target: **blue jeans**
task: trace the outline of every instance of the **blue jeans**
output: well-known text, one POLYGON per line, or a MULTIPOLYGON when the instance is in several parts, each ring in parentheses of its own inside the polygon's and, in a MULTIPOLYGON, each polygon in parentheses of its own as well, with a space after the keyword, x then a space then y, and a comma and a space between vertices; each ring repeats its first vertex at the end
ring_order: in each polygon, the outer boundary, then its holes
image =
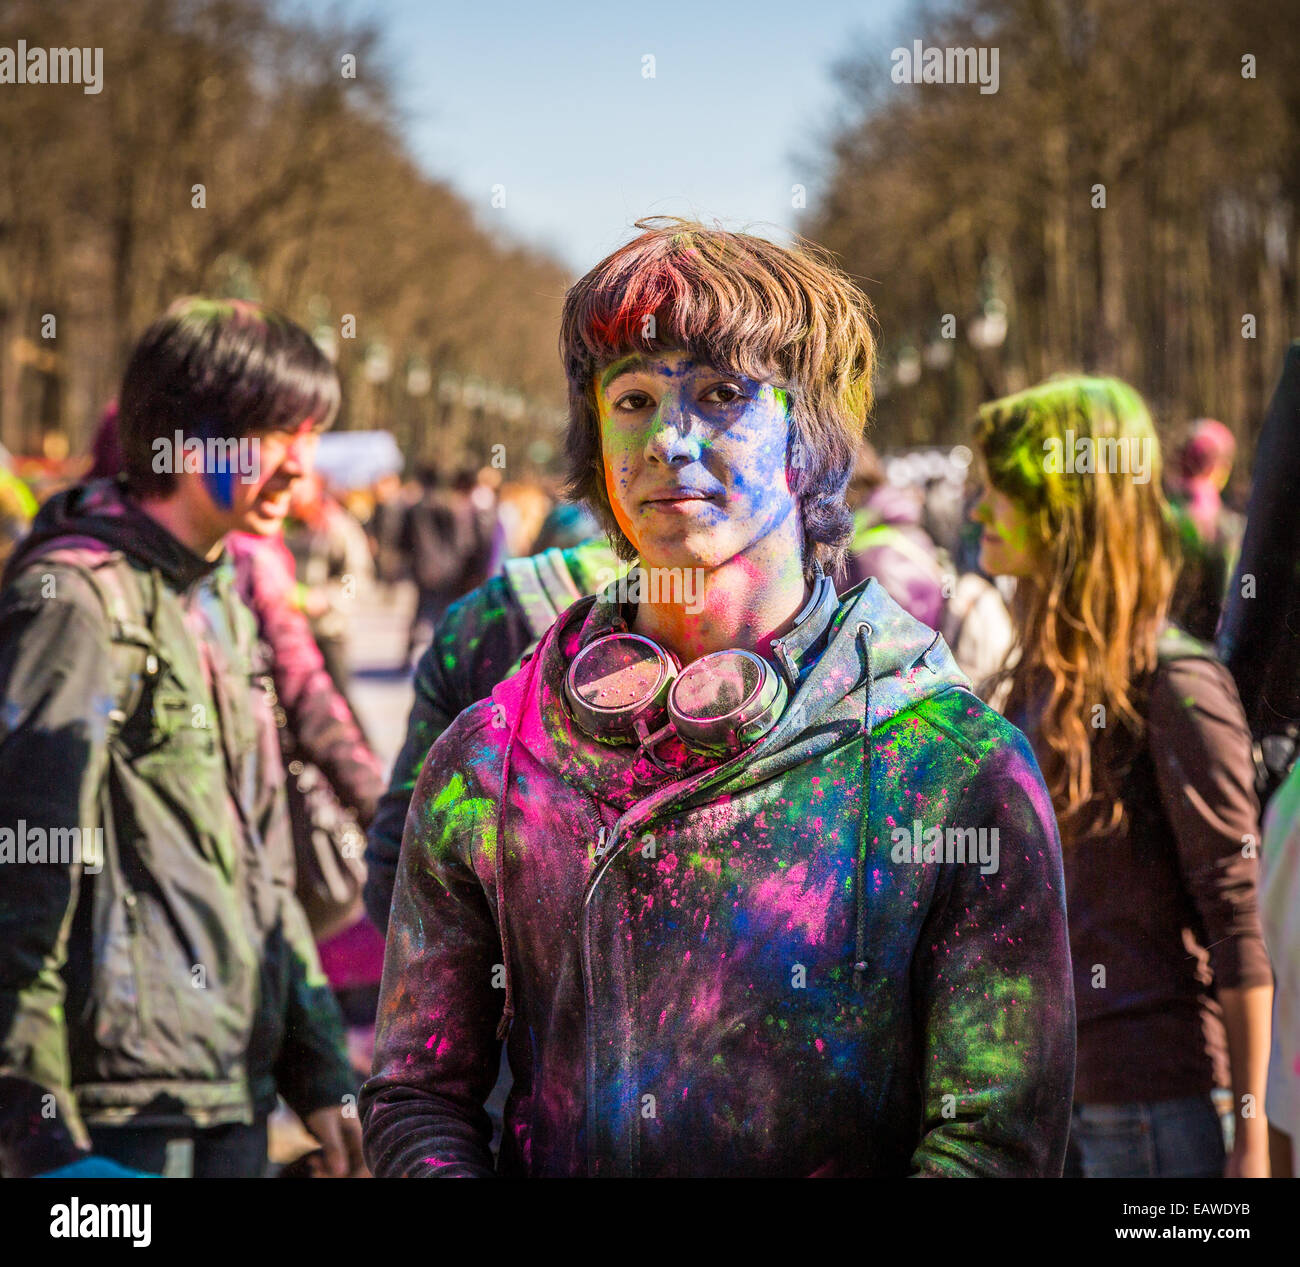
POLYGON ((1226 1159, 1223 1129, 1210 1094, 1174 1100, 1116 1105, 1074 1105, 1064 1175, 1068 1177, 1101 1178, 1150 1177, 1179 1178, 1222 1177, 1226 1159))

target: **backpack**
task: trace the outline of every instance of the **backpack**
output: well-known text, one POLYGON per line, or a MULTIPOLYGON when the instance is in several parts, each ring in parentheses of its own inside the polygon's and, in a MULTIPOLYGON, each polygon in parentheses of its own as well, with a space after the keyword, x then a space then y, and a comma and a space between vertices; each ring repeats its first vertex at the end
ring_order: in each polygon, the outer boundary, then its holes
POLYGON ((507 559, 504 564, 507 581, 522 610, 534 643, 541 639, 559 615, 583 596, 572 576, 560 549, 552 547, 538 555, 507 559))
POLYGON ((21 570, 26 573, 37 561, 71 567, 87 580, 102 605, 107 622, 113 671, 115 707, 108 713, 108 740, 111 744, 124 731, 132 733, 146 703, 151 703, 153 691, 165 660, 154 630, 162 583, 156 568, 150 572, 148 601, 135 567, 121 566, 126 556, 95 537, 70 536, 55 538, 22 559, 21 570))
MULTIPOLYGON (((77 571, 89 584, 102 606, 107 621, 113 677, 112 706, 106 717, 106 742, 109 747, 124 745, 129 756, 130 743, 142 733, 148 734, 154 691, 165 661, 153 630, 158 606, 161 580, 156 570, 150 573, 150 600, 147 604, 134 568, 120 566, 126 557, 97 538, 70 536, 52 539, 23 557, 19 570, 26 572, 39 563, 64 565, 77 571)), ((111 780, 106 774, 95 794, 99 828, 103 831, 103 855, 99 864, 104 868, 110 891, 122 894, 133 902, 130 885, 126 882, 113 819, 111 780)), ((12 571, 7 578, 11 580, 19 571, 12 571)))

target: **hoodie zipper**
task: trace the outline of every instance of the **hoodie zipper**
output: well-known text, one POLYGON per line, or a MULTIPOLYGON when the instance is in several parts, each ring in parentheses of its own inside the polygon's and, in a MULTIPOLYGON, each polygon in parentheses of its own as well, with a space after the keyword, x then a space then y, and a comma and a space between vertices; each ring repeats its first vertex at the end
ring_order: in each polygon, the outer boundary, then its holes
MULTIPOLYGON (((734 771, 753 759, 756 749, 768 743, 783 730, 779 721, 777 726, 758 742, 723 764, 692 775, 679 775, 625 811, 612 828, 601 858, 585 886, 581 909, 581 956, 586 1002, 585 1028, 587 1045, 586 1075, 587 1089, 587 1142, 588 1176, 595 1177, 596 1136, 595 1105, 596 1080, 594 1067, 596 998, 591 968, 592 955, 590 921, 590 906, 596 888, 613 861, 627 846, 618 840, 631 821, 644 814, 637 826, 648 824, 684 792, 688 797, 713 781, 722 782, 734 771), (691 787, 683 787, 690 780, 691 787)), ((871 721, 871 665, 868 650, 865 667, 866 711, 864 719, 864 780, 867 785, 861 830, 866 831, 869 812, 871 721)), ((630 1132, 629 1171, 638 1174, 636 1157, 639 1127, 630 1132)), ((868 646, 875 627, 862 620, 855 631, 854 642, 866 629, 868 646)), ((793 696, 788 702, 785 717, 789 716, 794 704, 793 696)), ((594 798, 587 792, 586 799, 595 805, 594 798)))
MULTIPOLYGON (((603 853, 585 887, 581 907, 581 957, 586 1004, 585 1029, 587 1048, 586 1070, 587 1168, 589 1177, 596 1177, 596 1079, 593 1055, 596 1046, 595 1023, 597 1005, 591 966, 592 958, 590 920, 590 904, 596 888, 614 859, 627 845, 618 840, 630 821, 640 814, 645 815, 638 827, 652 822, 657 814, 684 791, 689 795, 707 785, 713 779, 721 781, 751 758, 757 745, 752 745, 727 762, 695 773, 678 775, 624 812, 612 828, 603 853), (694 785, 686 790, 681 786, 689 781, 694 785)), ((627 1161, 629 1173, 638 1174, 639 1130, 633 1117, 634 1128, 626 1134, 629 1142, 627 1161)), ((585 797, 594 806, 594 798, 587 792, 585 797)))

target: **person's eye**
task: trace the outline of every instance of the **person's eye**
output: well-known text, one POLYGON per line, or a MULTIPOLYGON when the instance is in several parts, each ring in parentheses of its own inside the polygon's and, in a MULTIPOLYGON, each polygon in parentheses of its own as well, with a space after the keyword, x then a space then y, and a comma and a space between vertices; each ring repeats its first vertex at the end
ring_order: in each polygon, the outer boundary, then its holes
POLYGON ((645 392, 634 390, 626 393, 619 397, 615 403, 615 409, 627 412, 637 411, 653 405, 652 399, 645 392))
POLYGON ((703 399, 708 403, 730 404, 738 400, 746 398, 744 392, 734 384, 728 383, 722 383, 712 387, 704 394, 703 399))

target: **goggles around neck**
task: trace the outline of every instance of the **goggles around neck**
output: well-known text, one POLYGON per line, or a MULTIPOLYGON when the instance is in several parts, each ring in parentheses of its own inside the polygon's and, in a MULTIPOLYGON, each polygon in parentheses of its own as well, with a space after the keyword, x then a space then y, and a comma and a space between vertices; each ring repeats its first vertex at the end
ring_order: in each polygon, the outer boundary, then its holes
MULTIPOLYGON (((571 714, 585 732, 599 742, 614 745, 639 745, 647 759, 661 770, 667 770, 653 749, 674 734, 690 752, 722 758, 733 756, 757 742, 774 727, 786 708, 789 695, 785 679, 765 658, 745 650, 723 650, 701 657, 683 669, 677 657, 652 639, 623 629, 594 639, 578 652, 565 675, 565 695, 571 714)), ((818 567, 812 595, 794 623, 799 625, 819 603, 829 582, 818 567)))
POLYGON ((722 757, 736 754, 759 740, 776 724, 786 705, 788 694, 785 682, 769 662, 746 650, 724 650, 701 657, 682 670, 678 657, 649 638, 629 632, 616 632, 595 639, 578 653, 565 676, 565 692, 571 712, 584 731, 599 742, 615 745, 639 744, 652 764, 666 770, 653 751, 658 744, 674 733, 691 752, 722 757))

